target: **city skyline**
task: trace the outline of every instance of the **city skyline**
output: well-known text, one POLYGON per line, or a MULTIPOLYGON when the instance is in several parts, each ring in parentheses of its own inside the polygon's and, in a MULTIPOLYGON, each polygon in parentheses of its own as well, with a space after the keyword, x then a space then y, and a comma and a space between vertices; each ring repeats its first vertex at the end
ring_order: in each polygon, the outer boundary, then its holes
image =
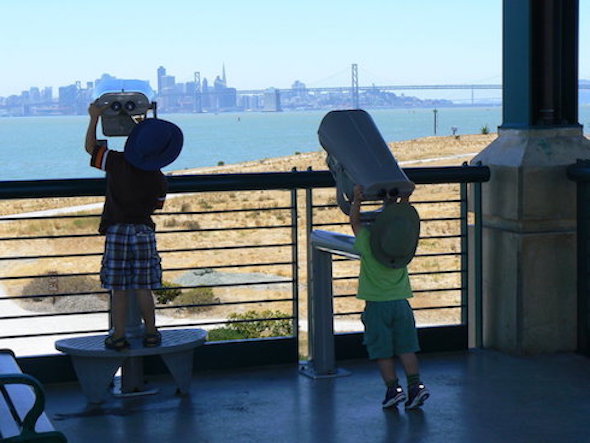
MULTIPOLYGON (((276 112, 291 110, 337 109, 354 107, 379 108, 411 108, 428 106, 439 107, 462 105, 500 105, 502 101, 501 84, 469 85, 373 85, 368 87, 359 85, 334 86, 319 88, 308 88, 305 83, 295 80, 289 89, 270 88, 255 90, 237 90, 228 81, 224 63, 212 82, 196 71, 192 80, 187 82, 177 82, 176 77, 163 66, 158 66, 156 84, 152 86, 148 80, 141 80, 150 86, 155 94, 151 99, 158 102, 158 109, 165 113, 190 112, 194 113, 209 112, 255 111, 276 112), (449 98, 449 94, 463 94, 463 99, 449 98), (430 97, 418 96, 426 92, 430 97)), ((137 81, 141 79, 120 79, 108 73, 104 73, 95 80, 60 86, 56 95, 51 87, 40 88, 34 85, 20 94, 0 98, 0 117, 13 116, 30 116, 86 114, 88 103, 97 98, 96 88, 102 81, 123 80, 137 81)), ((579 105, 590 104, 590 80, 580 79, 579 105)), ((357 77, 358 65, 351 65, 352 78, 357 77)))
MULTIPOLYGON (((308 89, 304 83, 295 81, 289 89, 268 88, 263 90, 255 90, 239 91, 228 83, 225 66, 223 65, 220 74, 211 82, 197 74, 188 82, 177 82, 176 77, 163 66, 157 68, 157 85, 152 85, 147 81, 139 81, 148 85, 155 94, 149 99, 157 101, 157 109, 163 113, 186 112, 198 113, 205 112, 259 111, 268 112, 279 112, 285 110, 310 110, 332 108, 346 108, 363 106, 373 108, 440 106, 453 106, 452 102, 441 98, 423 99, 410 95, 396 93, 389 89, 372 86, 368 88, 357 86, 357 93, 353 95, 351 86, 308 89)), ((88 103, 97 98, 96 88, 104 92, 99 85, 103 83, 108 84, 118 80, 129 80, 136 83, 139 79, 119 79, 107 73, 103 73, 97 80, 59 86, 56 96, 51 87, 32 87, 18 95, 0 98, 0 117, 19 116, 78 115, 87 113, 88 103)), ((355 74, 358 66, 354 65, 351 69, 355 74)))
MULTIPOLYGON (((174 84, 183 84, 195 82, 195 75, 198 75, 202 84, 207 85, 212 85, 216 82, 221 81, 224 86, 231 87, 239 91, 261 91, 272 89, 286 90, 299 88, 310 89, 350 88, 352 64, 346 68, 349 76, 347 84, 333 84, 316 87, 309 87, 306 83, 296 79, 283 88, 269 86, 258 88, 239 89, 234 87, 233 83, 227 80, 225 64, 222 64, 219 73, 204 77, 200 71, 194 71, 192 78, 185 81, 179 81, 175 73, 171 72, 164 66, 160 66, 153 71, 156 73, 154 82, 149 79, 133 78, 136 80, 147 81, 155 92, 160 92, 160 77, 158 73, 163 70, 164 76, 170 78, 174 84)), ((38 90, 41 94, 45 90, 52 90, 53 98, 58 98, 57 92, 59 88, 77 85, 86 86, 90 84, 95 84, 104 76, 120 79, 123 78, 108 72, 104 72, 99 75, 95 75, 92 79, 80 79, 70 83, 66 83, 62 82, 54 86, 30 85, 21 91, 15 92, 7 96, 0 95, 0 98, 5 98, 13 96, 19 96, 32 90, 38 90)), ((359 81, 359 88, 368 88, 384 86, 396 86, 389 84, 363 84, 359 81)), ((397 86, 409 87, 416 86, 431 86, 435 84, 398 84, 397 86)), ((456 84, 439 82, 438 86, 451 86, 456 84)), ((500 85, 500 83, 487 83, 484 85, 500 85)), ((474 83, 473 85, 483 85, 474 83)))

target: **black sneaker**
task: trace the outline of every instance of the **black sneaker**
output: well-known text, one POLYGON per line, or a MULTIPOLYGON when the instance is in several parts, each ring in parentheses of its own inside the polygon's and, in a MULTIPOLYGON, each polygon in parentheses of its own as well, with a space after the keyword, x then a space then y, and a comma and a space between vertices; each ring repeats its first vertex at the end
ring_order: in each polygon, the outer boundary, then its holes
POLYGON ((388 408, 396 405, 406 400, 406 396, 402 388, 398 384, 397 386, 388 388, 384 399, 382 403, 382 408, 388 408))
POLYGON ((144 335, 143 343, 144 347, 155 347, 160 346, 162 341, 162 337, 160 332, 156 330, 156 332, 152 333, 148 333, 144 335))
POLYGON ((120 337, 115 339, 113 335, 108 335, 104 341, 105 348, 117 351, 122 351, 128 349, 130 346, 129 342, 126 340, 125 336, 120 337))
POLYGON ((405 409, 413 409, 421 407, 428 397, 429 397, 430 393, 423 383, 419 383, 409 387, 409 397, 405 404, 405 409))

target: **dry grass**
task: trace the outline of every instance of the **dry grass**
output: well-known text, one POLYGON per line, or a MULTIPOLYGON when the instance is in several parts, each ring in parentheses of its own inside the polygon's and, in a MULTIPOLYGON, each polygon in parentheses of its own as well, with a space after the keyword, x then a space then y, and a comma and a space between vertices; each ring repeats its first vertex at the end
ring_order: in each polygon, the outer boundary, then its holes
MULTIPOLYGON (((190 248, 203 248, 195 252, 182 251, 162 254, 165 269, 216 267, 245 263, 290 261, 291 248, 240 249, 228 251, 210 250, 212 246, 256 245, 289 242, 290 229, 233 230, 229 228, 240 226, 259 227, 290 224, 289 210, 274 209, 290 205, 290 194, 285 191, 235 191, 190 194, 168 198, 165 212, 200 212, 196 214, 156 216, 160 230, 228 228, 227 231, 191 232, 159 234, 158 247, 162 251, 190 248), (222 214, 201 212, 246 209, 251 211, 222 214)), ((1 276, 16 276, 42 275, 58 270, 60 274, 96 273, 99 267, 104 238, 95 235, 99 218, 71 219, 9 222, 0 223, 0 238, 51 236, 65 234, 88 235, 75 238, 2 241, 1 257, 91 253, 90 257, 13 260, 0 261, 1 276)), ((432 162, 427 165, 458 165, 471 159, 469 154, 479 152, 495 138, 495 134, 487 135, 463 135, 459 137, 432 137, 393 143, 391 147, 398 161, 420 166, 420 160, 437 157, 466 155, 462 157, 432 162)), ((238 164, 182 171, 177 173, 220 173, 304 170, 308 169, 325 170, 325 152, 319 151, 285 157, 238 164)), ((423 220, 457 215, 458 205, 443 202, 457 198, 458 185, 431 185, 417 188, 413 198, 423 220), (437 199, 443 203, 423 203, 437 199)), ((443 274, 435 277, 412 277, 412 283, 417 292, 412 301, 413 307, 438 306, 459 303, 457 292, 424 295, 418 291, 436 287, 458 287, 459 274, 443 274)), ((0 202, 0 215, 43 210, 101 202, 100 198, 53 198, 40 200, 13 200, 0 202)), ((214 295, 223 302, 290 298, 290 289, 284 285, 267 289, 229 288, 215 288, 214 295)), ((458 258, 417 257, 410 266, 410 272, 419 272, 458 268, 458 258)), ((418 324, 458 322, 458 310, 429 311, 417 311, 418 324)), ((459 251, 459 240, 422 240, 417 254, 440 250, 459 251)), ((456 233, 457 223, 445 221, 433 222, 422 223, 422 234, 427 236, 456 233)), ((263 273, 290 278, 290 266, 251 266, 226 272, 247 273, 263 273)), ((269 309, 291 312, 292 302, 286 301, 267 305, 260 303, 230 306, 233 312, 269 309)), ((314 216, 315 222, 348 221, 338 209, 316 209, 314 216)), ((336 299, 336 312, 360 311, 363 304, 352 296, 336 299)), ((32 279, 15 279, 2 282, 9 294, 23 294, 32 279)), ((358 263, 353 261, 335 263, 334 276, 357 275, 358 263)), ((335 201, 333 189, 321 189, 314 192, 314 204, 331 204, 335 201)), ((357 280, 349 279, 335 283, 335 294, 354 294, 357 280)), ((227 307, 216 307, 195 317, 225 317, 229 311, 227 307)), ((76 277, 59 277, 62 287, 69 291, 84 290, 73 282, 76 277)), ((306 252, 302 246, 299 257, 301 281, 306 279, 306 252)), ((299 227, 305 226, 303 198, 299 198, 299 227)), ((165 279, 171 281, 186 272, 182 270, 166 272, 165 279)), ((306 286, 300 288, 302 312, 306 312, 306 286)), ((351 230, 345 225, 331 229, 349 234, 351 230)), ((48 309, 60 309, 52 304, 40 303, 48 309)), ((304 246, 304 233, 300 228, 299 239, 304 246)), ((99 281, 95 275, 88 278, 99 281)))

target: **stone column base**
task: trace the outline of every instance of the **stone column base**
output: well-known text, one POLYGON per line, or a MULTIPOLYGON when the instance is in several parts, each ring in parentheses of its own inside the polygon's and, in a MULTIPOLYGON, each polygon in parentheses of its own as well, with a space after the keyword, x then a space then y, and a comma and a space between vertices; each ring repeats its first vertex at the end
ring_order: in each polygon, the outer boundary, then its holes
POLYGON ((473 160, 491 168, 491 180, 483 185, 483 276, 484 346, 518 354, 527 354, 575 350, 577 345, 576 226, 576 187, 566 176, 566 168, 577 160, 590 158, 590 141, 583 136, 581 127, 571 128, 523 130, 501 129, 498 138, 473 160))

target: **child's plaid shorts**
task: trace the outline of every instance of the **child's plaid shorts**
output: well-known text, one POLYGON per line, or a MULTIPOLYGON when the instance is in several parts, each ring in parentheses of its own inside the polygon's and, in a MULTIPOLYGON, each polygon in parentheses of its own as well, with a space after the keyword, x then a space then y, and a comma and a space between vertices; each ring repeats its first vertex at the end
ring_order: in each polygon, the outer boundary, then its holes
POLYGON ((114 290, 143 289, 156 289, 161 287, 162 272, 160 256, 157 251, 155 232, 148 226, 139 224, 116 224, 107 228, 105 246, 100 275, 102 287, 114 290))

